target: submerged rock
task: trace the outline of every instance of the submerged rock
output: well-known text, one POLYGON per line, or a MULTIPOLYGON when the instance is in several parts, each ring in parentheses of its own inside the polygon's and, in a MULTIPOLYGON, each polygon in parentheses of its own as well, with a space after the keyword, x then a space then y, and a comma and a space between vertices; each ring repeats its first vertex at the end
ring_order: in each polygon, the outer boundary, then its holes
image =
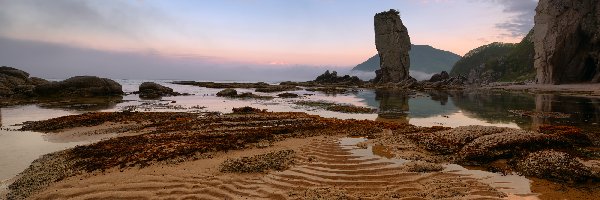
POLYGON ((535 61, 534 65, 537 71, 537 82, 543 84, 553 84, 587 82, 600 83, 600 1, 596 0, 579 0, 575 1, 553 0, 540 0, 536 10, 534 31, 535 61))
POLYGON ((36 86, 34 91, 36 95, 43 96, 52 96, 57 97, 66 96, 73 97, 71 96, 83 97, 102 96, 121 95, 123 94, 122 87, 120 84, 110 79, 105 78, 101 78, 94 76, 76 76, 65 80, 57 82, 52 82, 36 86))
POLYGON ((411 48, 411 44, 407 29, 400 18, 398 11, 392 9, 385 12, 377 13, 374 18, 375 34, 375 39, 376 47, 380 56, 380 69, 376 71, 376 77, 374 80, 375 83, 396 83, 409 78, 409 69, 410 67, 409 52, 411 48))

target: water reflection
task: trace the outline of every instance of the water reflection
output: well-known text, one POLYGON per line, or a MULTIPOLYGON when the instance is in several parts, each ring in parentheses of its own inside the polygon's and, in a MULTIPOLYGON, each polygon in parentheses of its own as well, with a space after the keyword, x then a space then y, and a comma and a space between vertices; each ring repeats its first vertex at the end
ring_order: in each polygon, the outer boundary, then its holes
POLYGON ((377 120, 416 124, 425 121, 448 121, 437 125, 453 126, 458 124, 467 125, 489 125, 515 127, 530 130, 534 130, 543 125, 568 125, 580 127, 586 130, 600 131, 600 99, 596 98, 567 96, 552 94, 535 94, 493 91, 438 91, 416 92, 393 90, 379 90, 356 96, 370 106, 380 109, 377 120))
POLYGON ((95 111, 112 109, 116 107, 119 103, 123 102, 123 96, 110 96, 108 97, 104 97, 82 98, 67 98, 58 100, 56 99, 41 99, 38 105, 43 108, 54 109, 70 110, 77 111, 95 111))
POLYGON ((379 113, 376 120, 381 121, 387 121, 399 123, 404 124, 408 124, 409 100, 409 95, 405 91, 395 90, 379 90, 374 92, 376 93, 375 99, 379 104, 379 113))

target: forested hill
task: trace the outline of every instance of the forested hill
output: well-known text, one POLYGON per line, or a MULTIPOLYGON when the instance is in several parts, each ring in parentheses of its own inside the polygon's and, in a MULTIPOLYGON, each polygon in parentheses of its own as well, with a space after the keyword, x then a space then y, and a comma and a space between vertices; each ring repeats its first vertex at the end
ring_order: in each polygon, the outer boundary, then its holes
MULTIPOLYGON (((521 42, 516 44, 506 43, 493 43, 479 47, 469 52, 455 64, 451 71, 450 75, 463 75, 468 76, 474 68, 479 72, 489 72, 493 73, 493 81, 515 81, 532 80, 535 76, 535 71, 533 66, 534 62, 534 48, 532 40, 533 31, 530 31, 521 42)), ((473 76, 479 76, 476 72, 473 76)))
MULTIPOLYGON (((452 67, 461 57, 458 55, 451 52, 438 49, 432 47, 428 45, 415 45, 413 44, 409 53, 410 57, 410 64, 411 62, 410 70, 419 71, 427 73, 438 73, 442 71, 450 71, 452 67)), ((366 61, 356 66, 351 70, 372 72, 380 68, 380 59, 378 53, 376 55, 370 58, 366 61)))

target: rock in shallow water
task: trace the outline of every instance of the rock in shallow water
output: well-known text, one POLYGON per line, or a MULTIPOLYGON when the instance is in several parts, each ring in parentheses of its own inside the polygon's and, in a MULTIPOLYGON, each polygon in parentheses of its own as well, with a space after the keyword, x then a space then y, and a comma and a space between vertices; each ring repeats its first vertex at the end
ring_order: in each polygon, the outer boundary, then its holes
POLYGON ((231 89, 227 88, 229 89, 225 89, 217 93, 216 95, 220 97, 233 97, 237 96, 238 93, 237 92, 235 89, 231 89))
POLYGON ((153 82, 143 82, 139 87, 139 94, 141 98, 158 98, 164 96, 174 96, 181 95, 178 93, 173 91, 173 89, 153 82))
POLYGON ((42 96, 67 97, 75 96, 82 97, 102 96, 121 95, 123 94, 122 87, 120 84, 110 79, 105 78, 101 78, 94 76, 76 76, 65 80, 57 82, 52 82, 36 86, 34 91, 37 95, 42 96))
POLYGON ((585 181, 592 177, 592 172, 574 157, 566 153, 553 150, 545 150, 531 153, 517 163, 517 170, 521 172, 523 175, 534 176, 541 178, 552 179, 557 179, 563 181, 585 181))

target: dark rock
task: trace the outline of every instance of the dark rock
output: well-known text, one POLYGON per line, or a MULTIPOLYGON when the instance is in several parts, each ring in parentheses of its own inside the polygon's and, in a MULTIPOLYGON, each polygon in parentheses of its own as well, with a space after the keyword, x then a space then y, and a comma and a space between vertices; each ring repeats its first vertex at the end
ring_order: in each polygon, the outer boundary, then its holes
POLYGON ((434 74, 430 79, 429 81, 432 82, 437 82, 446 80, 450 78, 449 74, 445 71, 442 71, 442 72, 438 74, 434 74))
POLYGON ((247 106, 243 107, 237 108, 233 108, 232 110, 234 114, 247 114, 258 113, 262 113, 266 112, 266 109, 260 109, 247 106))
POLYGON ((112 80, 105 78, 101 78, 93 76, 76 76, 65 80, 57 82, 52 82, 36 86, 34 90, 35 94, 42 96, 74 96, 83 97, 102 96, 121 95, 123 94, 122 87, 120 84, 112 80))
POLYGON ((407 29, 403 24, 398 11, 392 9, 388 11, 376 14, 374 18, 375 38, 376 47, 380 56, 380 69, 376 71, 376 77, 374 80, 375 83, 396 83, 409 78, 409 69, 410 67, 409 52, 411 48, 411 44, 407 29))
POLYGON ((37 85, 49 83, 46 80, 39 78, 34 77, 30 78, 28 73, 18 69, 4 66, 0 68, 0 97, 9 97, 17 95, 26 96, 34 96, 33 89, 37 85))
POLYGON ((485 70, 485 64, 482 64, 476 67, 475 67, 469 71, 467 78, 467 82, 468 84, 477 85, 487 85, 498 80, 499 74, 490 69, 485 70))
POLYGON ((558 180, 562 181, 577 182, 585 181, 592 178, 592 173, 589 168, 585 166, 574 157, 566 153, 552 150, 545 150, 531 153, 517 163, 516 169, 524 175, 537 177, 541 178, 558 180))
POLYGON ((568 83, 589 82, 600 83, 600 1, 596 0, 579 0, 575 1, 553 0, 540 0, 536 10, 534 31, 535 61, 534 65, 537 71, 537 82, 543 84, 557 84, 568 83))
POLYGON ((280 93, 282 94, 278 94, 277 96, 283 98, 298 98, 299 96, 298 94, 290 93, 280 93))
POLYGON ((50 83, 50 81, 40 78, 36 77, 31 77, 30 80, 32 85, 36 86, 50 83))
POLYGON ((331 74, 328 69, 326 72, 321 75, 318 76, 314 81, 314 82, 322 84, 331 84, 335 83, 340 84, 359 84, 363 82, 358 78, 359 77, 346 75, 344 76, 338 76, 336 71, 331 72, 331 74))
POLYGON ((229 89, 225 89, 217 93, 216 95, 220 97, 233 97, 237 96, 237 91, 234 89, 233 89, 227 88, 229 89))
POLYGON ((139 96, 142 98, 157 98, 165 96, 177 96, 182 94, 173 91, 173 89, 153 82, 143 82, 139 87, 139 96))
POLYGON ((29 73, 23 71, 12 67, 1 66, 3 67, 0 67, 0 74, 2 74, 14 77, 25 80, 29 78, 29 73))

